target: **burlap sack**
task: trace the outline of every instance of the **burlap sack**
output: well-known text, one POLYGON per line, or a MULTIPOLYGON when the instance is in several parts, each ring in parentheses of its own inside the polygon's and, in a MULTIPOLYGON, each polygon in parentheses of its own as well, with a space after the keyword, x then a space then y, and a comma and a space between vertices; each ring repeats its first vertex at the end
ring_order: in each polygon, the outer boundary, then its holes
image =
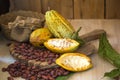
MULTIPOLYGON (((9 22, 13 22, 16 18, 18 16, 29 17, 36 18, 40 19, 39 28, 44 26, 45 19, 43 14, 41 13, 39 13, 31 11, 20 11, 22 10, 18 11, 10 12, 6 14, 0 16, 0 23, 1 31, 6 38, 10 40, 15 40, 11 38, 11 31, 12 27, 9 27, 8 24, 9 22)), ((28 28, 32 30, 36 28, 28 28)), ((38 24, 37 27, 38 29, 38 24)))

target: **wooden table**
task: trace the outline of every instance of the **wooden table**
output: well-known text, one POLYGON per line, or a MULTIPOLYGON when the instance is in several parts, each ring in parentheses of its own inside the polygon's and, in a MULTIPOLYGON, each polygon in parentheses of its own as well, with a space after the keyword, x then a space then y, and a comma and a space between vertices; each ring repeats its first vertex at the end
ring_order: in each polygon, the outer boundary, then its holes
MULTIPOLYGON (((120 28, 120 20, 90 20, 92 19, 88 20, 84 19, 86 20, 70 20, 70 21, 75 28, 76 29, 81 26, 82 28, 79 34, 80 35, 81 35, 96 29, 103 29, 107 32, 108 36, 108 38, 113 47, 119 52, 120 52, 120 34, 119 36, 120 28)), ((95 53, 94 54, 90 56, 92 60, 93 64, 94 65, 92 69, 86 70, 88 71, 79 72, 70 77, 70 79, 68 80, 111 80, 108 78, 102 78, 105 72, 110 71, 115 67, 111 65, 108 61, 104 60, 99 56, 98 56, 97 52, 95 53)), ((7 67, 7 65, 14 62, 15 61, 9 53, 8 48, 6 45, 9 41, 5 40, 1 35, 0 37, 0 69, 2 69, 2 67, 7 67)), ((7 76, 8 76, 10 75, 6 72, 4 72, 0 71, 0 80, 7 80, 7 76)), ((99 41, 97 40, 92 42, 96 47, 97 50, 98 48, 99 41)), ((16 79, 19 80, 23 80, 20 78, 16 79)))

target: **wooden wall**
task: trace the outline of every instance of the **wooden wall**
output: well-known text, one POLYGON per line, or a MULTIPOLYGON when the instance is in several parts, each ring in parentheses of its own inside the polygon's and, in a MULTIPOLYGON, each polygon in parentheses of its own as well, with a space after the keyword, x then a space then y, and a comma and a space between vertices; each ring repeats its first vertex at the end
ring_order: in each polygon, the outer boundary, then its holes
POLYGON ((106 17, 107 19, 111 19, 115 18, 120 19, 120 0, 106 0, 106 17))
POLYGON ((60 13, 65 17, 69 19, 120 19, 120 0, 10 0, 11 5, 10 9, 11 11, 18 10, 30 10, 34 11, 41 12, 44 14, 48 9, 53 9, 59 12, 60 13))

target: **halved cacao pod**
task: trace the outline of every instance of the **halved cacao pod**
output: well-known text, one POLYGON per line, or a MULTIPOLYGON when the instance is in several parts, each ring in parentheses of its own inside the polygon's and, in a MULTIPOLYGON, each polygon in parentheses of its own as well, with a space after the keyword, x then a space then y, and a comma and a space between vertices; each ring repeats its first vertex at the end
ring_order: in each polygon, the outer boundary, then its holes
POLYGON ((79 43, 76 41, 72 39, 56 38, 52 38, 54 39, 48 39, 45 43, 44 41, 44 46, 50 50, 54 52, 61 53, 72 52, 76 50, 79 46, 79 43))
POLYGON ((54 10, 49 10, 51 11, 47 11, 45 14, 45 16, 46 24, 48 28, 51 32, 56 38, 68 38, 73 39, 79 42, 81 46, 82 45, 84 44, 84 41, 80 38, 78 32, 79 34, 80 29, 79 28, 76 32, 75 30, 71 23, 60 14, 56 11, 54 10))
POLYGON ((56 64, 57 64, 67 70, 72 71, 83 71, 88 69, 92 67, 91 59, 84 54, 78 53, 67 53, 63 54, 62 56, 59 56, 61 57, 56 60, 56 64))

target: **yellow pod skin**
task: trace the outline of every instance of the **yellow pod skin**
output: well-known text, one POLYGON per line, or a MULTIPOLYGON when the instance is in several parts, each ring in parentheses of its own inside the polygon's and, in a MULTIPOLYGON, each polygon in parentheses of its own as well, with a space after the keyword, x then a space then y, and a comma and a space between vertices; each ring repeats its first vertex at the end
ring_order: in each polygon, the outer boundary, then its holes
POLYGON ((90 58, 84 54, 78 53, 65 53, 62 55, 57 59, 56 60, 56 64, 57 64, 63 68, 70 71, 74 71, 74 72, 87 70, 91 68, 93 66, 90 58))
POLYGON ((51 39, 48 39, 45 43, 44 41, 44 46, 50 50, 57 53, 61 53, 72 52, 76 50, 79 46, 79 43, 76 41, 72 39, 68 39, 64 38, 66 39, 62 38, 55 38, 51 39))
POLYGON ((47 40, 53 36, 51 32, 50 32, 48 28, 40 28, 35 30, 31 33, 30 38, 30 43, 37 47, 39 47, 47 40))
POLYGON ((45 15, 46 23, 48 28, 55 37, 60 38, 71 38, 72 34, 73 36, 73 32, 75 32, 75 31, 72 25, 62 16, 56 11, 54 10, 49 10, 51 11, 47 11, 45 15))

